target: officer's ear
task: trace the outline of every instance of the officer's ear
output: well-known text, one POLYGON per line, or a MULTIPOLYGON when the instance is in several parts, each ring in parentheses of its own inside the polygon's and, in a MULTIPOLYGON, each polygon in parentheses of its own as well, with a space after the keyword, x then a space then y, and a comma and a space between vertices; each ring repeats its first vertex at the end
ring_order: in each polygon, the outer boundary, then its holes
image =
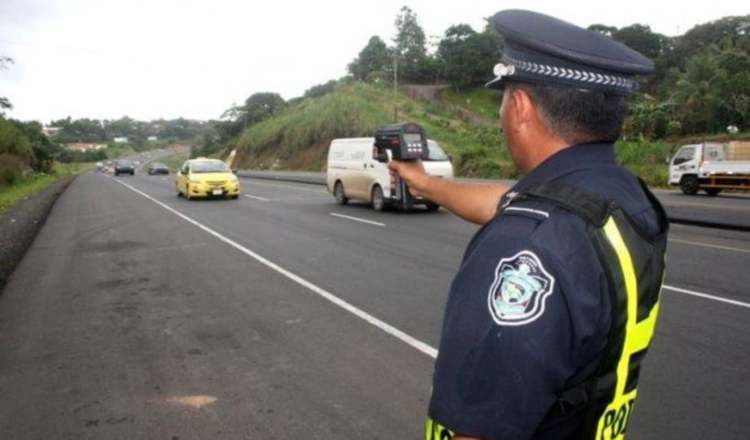
POLYGON ((508 104, 508 111, 510 111, 512 119, 517 128, 521 128, 536 119, 536 109, 534 106, 533 101, 528 92, 521 87, 514 86, 510 86, 507 92, 508 94, 506 104, 508 104))

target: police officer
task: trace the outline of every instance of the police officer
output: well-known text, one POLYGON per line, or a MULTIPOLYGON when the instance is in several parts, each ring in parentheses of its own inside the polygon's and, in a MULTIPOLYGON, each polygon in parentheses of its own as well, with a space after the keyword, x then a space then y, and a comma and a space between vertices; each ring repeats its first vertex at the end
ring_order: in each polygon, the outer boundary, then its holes
POLYGON ((469 244, 459 270, 452 283, 446 307, 426 426, 426 438, 535 439, 624 439, 637 393, 638 374, 653 334, 664 267, 667 225, 663 209, 646 187, 616 161, 613 144, 619 136, 627 109, 626 96, 637 89, 636 75, 651 73, 654 64, 638 53, 602 35, 538 13, 510 9, 496 14, 491 22, 504 38, 502 60, 494 67, 495 79, 487 85, 504 90, 500 110, 501 127, 513 161, 524 177, 514 186, 466 184, 429 177, 419 163, 390 162, 389 169, 404 178, 415 195, 422 195, 467 220, 483 225, 469 244))

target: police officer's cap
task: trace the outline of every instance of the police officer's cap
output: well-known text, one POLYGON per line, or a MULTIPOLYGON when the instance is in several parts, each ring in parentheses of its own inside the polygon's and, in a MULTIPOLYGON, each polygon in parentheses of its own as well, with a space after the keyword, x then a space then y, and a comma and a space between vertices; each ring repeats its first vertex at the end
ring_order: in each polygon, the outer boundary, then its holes
POLYGON ((634 92, 639 87, 635 76, 652 73, 654 69, 654 63, 636 51, 597 32, 587 30, 561 20, 535 12, 520 10, 506 10, 497 13, 490 21, 504 39, 503 59, 494 68, 495 79, 486 85, 492 88, 501 88, 505 81, 515 81, 554 86, 569 87, 588 90, 595 90, 624 95, 634 92))

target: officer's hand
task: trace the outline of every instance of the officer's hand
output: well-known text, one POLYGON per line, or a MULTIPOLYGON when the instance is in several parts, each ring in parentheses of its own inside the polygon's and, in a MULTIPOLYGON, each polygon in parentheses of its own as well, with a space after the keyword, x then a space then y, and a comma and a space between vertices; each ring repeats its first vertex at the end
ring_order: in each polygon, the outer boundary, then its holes
POLYGON ((388 168, 392 178, 398 176, 405 181, 412 195, 416 197, 422 196, 429 177, 425 171, 424 167, 421 161, 411 161, 407 162, 391 160, 388 164, 388 168))

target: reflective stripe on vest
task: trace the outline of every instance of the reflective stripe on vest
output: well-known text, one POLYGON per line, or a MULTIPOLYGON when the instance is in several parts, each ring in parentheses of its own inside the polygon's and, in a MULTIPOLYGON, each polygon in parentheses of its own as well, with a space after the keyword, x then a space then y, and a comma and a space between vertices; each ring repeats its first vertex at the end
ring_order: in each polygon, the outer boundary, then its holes
POLYGON ((596 440, 624 440, 637 392, 637 387, 626 394, 625 390, 630 368, 631 355, 648 348, 654 333, 655 325, 659 310, 659 301, 652 307, 647 318, 637 323, 638 297, 638 282, 630 252, 613 217, 610 217, 604 227, 605 236, 617 255, 621 271, 624 279, 627 297, 627 318, 625 330, 625 339, 616 372, 616 382, 614 396, 598 420, 596 434, 596 440))
POLYGON ((453 439, 454 433, 444 426, 439 423, 428 417, 425 424, 425 440, 448 440, 453 439))

